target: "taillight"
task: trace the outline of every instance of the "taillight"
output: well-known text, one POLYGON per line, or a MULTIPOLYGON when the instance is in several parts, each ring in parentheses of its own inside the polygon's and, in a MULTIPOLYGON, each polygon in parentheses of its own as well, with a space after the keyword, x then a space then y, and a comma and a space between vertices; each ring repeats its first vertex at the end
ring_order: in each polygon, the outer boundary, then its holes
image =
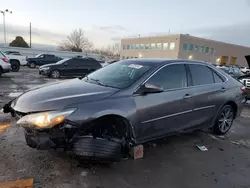
POLYGON ((7 63, 8 61, 8 59, 6 58, 2 58, 2 62, 3 61, 7 63))
POLYGON ((241 88, 242 92, 245 93, 247 92, 246 87, 244 86, 242 87, 241 88))

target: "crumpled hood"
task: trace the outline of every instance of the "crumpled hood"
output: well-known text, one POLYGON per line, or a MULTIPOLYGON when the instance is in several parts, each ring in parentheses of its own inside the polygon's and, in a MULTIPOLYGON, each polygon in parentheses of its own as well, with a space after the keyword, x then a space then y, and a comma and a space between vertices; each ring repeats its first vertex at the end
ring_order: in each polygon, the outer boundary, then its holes
POLYGON ((55 82, 51 84, 48 84, 36 87, 29 90, 20 96, 12 102, 11 107, 16 111, 24 113, 44 111, 61 109, 69 105, 76 103, 80 103, 94 101, 102 99, 107 97, 118 91, 118 89, 100 86, 101 85, 91 84, 77 78, 60 82, 55 82))

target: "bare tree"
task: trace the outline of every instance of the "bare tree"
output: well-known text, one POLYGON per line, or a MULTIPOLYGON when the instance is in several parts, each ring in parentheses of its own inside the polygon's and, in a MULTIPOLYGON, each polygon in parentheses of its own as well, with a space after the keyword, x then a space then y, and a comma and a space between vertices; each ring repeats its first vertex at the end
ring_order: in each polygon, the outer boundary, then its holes
POLYGON ((107 53, 106 54, 112 58, 117 59, 115 58, 119 58, 120 54, 120 44, 118 43, 114 43, 116 44, 109 45, 105 48, 102 50, 107 53))
POLYGON ((71 51, 80 52, 84 51, 87 52, 92 50, 93 48, 93 43, 87 39, 84 35, 84 31, 81 29, 75 29, 67 38, 59 47, 60 50, 67 51, 71 51))

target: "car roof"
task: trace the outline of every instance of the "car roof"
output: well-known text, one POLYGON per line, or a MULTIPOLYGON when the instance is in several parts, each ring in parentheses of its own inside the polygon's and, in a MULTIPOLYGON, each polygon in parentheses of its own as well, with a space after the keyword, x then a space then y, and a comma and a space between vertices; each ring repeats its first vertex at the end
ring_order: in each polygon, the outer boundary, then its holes
POLYGON ((171 63, 176 62, 177 62, 194 63, 208 65, 206 64, 210 64, 209 63, 201 61, 190 60, 178 59, 174 59, 158 58, 132 58, 134 59, 130 59, 120 60, 124 63, 135 63, 147 65, 151 65, 160 66, 171 63))

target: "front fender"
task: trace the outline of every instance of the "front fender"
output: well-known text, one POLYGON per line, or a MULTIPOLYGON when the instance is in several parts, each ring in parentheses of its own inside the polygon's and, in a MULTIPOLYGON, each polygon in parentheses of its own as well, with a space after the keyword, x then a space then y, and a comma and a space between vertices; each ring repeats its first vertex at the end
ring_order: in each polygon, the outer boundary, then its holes
POLYGON ((133 97, 131 96, 132 97, 116 98, 110 99, 108 98, 97 101, 82 103, 69 105, 67 108, 77 108, 77 110, 67 118, 71 121, 73 121, 79 125, 83 126, 94 120, 107 115, 117 115, 122 117, 128 120, 130 123, 135 134, 136 134, 139 122, 139 117, 138 119, 135 103, 133 97))

